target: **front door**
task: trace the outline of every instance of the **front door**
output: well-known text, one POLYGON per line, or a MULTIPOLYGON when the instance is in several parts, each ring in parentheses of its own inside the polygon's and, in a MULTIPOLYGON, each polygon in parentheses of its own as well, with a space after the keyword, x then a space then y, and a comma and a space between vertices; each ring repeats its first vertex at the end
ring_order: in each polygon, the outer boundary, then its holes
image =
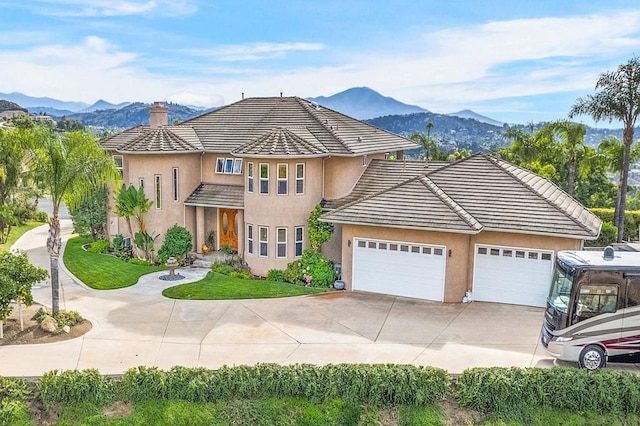
POLYGON ((227 209, 219 208, 219 225, 220 247, 227 246, 231 247, 232 250, 237 251, 238 249, 237 222, 236 216, 237 214, 237 209, 227 209))

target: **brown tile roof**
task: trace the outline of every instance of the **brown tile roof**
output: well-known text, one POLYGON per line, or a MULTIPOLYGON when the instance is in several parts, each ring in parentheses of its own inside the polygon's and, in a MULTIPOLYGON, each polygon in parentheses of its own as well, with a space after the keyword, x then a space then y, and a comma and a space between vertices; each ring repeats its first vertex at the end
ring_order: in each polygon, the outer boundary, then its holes
POLYGON ((194 130, 188 127, 179 128, 175 127, 172 128, 164 126, 157 128, 148 130, 131 139, 117 148, 117 152, 132 152, 136 153, 145 152, 168 152, 172 153, 187 152, 196 152, 204 150, 194 130))
POLYGON ((194 206, 233 208, 244 208, 244 187, 241 185, 228 185, 205 183, 201 183, 187 198, 184 203, 185 205, 194 206))
MULTIPOLYGON (((167 128, 176 135, 180 135, 177 129, 188 128, 193 129, 203 149, 208 152, 229 152, 247 149, 262 138, 267 138, 276 129, 286 129, 298 138, 297 144, 298 148, 307 147, 299 151, 304 155, 309 151, 317 151, 318 155, 352 156, 401 150, 419 148, 418 144, 405 138, 297 97, 271 97, 269 98, 248 98, 167 128)), ((148 140, 146 144, 141 140, 133 143, 143 133, 150 132, 146 126, 140 126, 102 140, 104 148, 116 150, 126 145, 133 151, 149 152, 148 147, 154 143, 148 140)), ((176 144, 177 149, 196 149, 185 145, 176 144)), ((272 156, 289 155, 276 150, 272 156)))
MULTIPOLYGON (((235 156, 268 157, 316 157, 329 153, 325 147, 317 143, 313 143, 313 138, 304 138, 297 135, 293 130, 282 128, 276 128, 257 138, 234 149, 231 154, 235 156)), ((305 129, 302 129, 301 133, 305 134, 305 129)))
MULTIPOLYGON (((323 215, 325 220, 347 223, 389 226, 384 203, 372 204, 369 199, 383 199, 391 197, 387 192, 392 192, 394 202, 389 204, 396 215, 393 221, 401 227, 417 227, 416 216, 423 215, 420 226, 424 229, 437 229, 444 221, 445 208, 441 207, 432 213, 424 208, 427 196, 432 209, 434 199, 430 194, 441 192, 459 208, 455 215, 468 215, 480 224, 481 230, 562 236, 581 239, 595 239, 599 234, 601 222, 598 218, 554 184, 535 174, 484 154, 478 154, 426 173, 425 176, 432 187, 417 192, 414 178, 392 188, 383 190, 374 195, 346 205, 323 215), (360 207, 361 202, 367 204, 370 210, 365 214, 360 207)), ((451 232, 464 232, 460 228, 452 227, 451 232)), ((451 212, 451 221, 458 220, 451 212)), ((446 206, 445 197, 439 197, 446 206)))

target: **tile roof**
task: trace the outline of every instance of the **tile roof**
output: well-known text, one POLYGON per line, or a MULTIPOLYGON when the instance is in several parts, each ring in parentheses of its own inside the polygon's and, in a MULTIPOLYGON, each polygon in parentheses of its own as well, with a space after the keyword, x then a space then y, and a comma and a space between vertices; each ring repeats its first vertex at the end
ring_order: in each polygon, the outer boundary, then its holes
POLYGON ((204 150, 193 129, 188 127, 182 127, 182 128, 162 126, 162 127, 151 129, 141 133, 117 148, 117 152, 168 152, 172 153, 187 152, 196 152, 204 150))
POLYGON ((241 185, 229 185, 205 183, 201 183, 187 198, 184 203, 185 205, 194 206, 233 208, 244 208, 244 187, 241 185))
MULTIPOLYGON (((307 152, 314 152, 318 155, 356 156, 364 154, 379 153, 419 148, 419 144, 400 136, 297 97, 271 97, 269 98, 248 98, 204 114, 174 126, 169 126, 165 128, 178 136, 182 136, 179 129, 187 128, 192 129, 200 145, 189 139, 187 144, 168 145, 180 150, 189 150, 202 149, 208 152, 230 153, 237 150, 241 152, 255 146, 257 141, 272 138, 274 129, 286 129, 289 133, 287 137, 296 140, 295 147, 291 152, 301 148, 300 155, 311 155, 307 152)), ((125 146, 132 151, 151 152, 150 147, 159 144, 140 134, 150 132, 148 126, 139 126, 102 140, 102 145, 107 149, 118 150, 125 146)), ((271 153, 264 151, 257 151, 262 155, 292 155, 278 149, 271 153)))
MULTIPOLYGON (((425 173, 425 190, 417 191, 414 178, 393 187, 382 190, 373 195, 340 207, 323 215, 323 219, 333 222, 389 226, 384 203, 375 203, 369 200, 389 199, 389 207, 395 214, 394 222, 408 228, 437 229, 445 220, 446 207, 452 208, 443 196, 439 197, 444 205, 435 210, 432 204, 435 199, 429 194, 445 194, 460 210, 455 211, 458 217, 468 215, 480 225, 474 232, 481 230, 561 236, 582 239, 596 239, 599 233, 601 221, 574 199, 552 183, 533 173, 484 154, 478 154, 425 173), (369 210, 365 214, 360 206, 361 202, 368 206, 369 210), (433 213, 425 209, 425 203, 433 209, 433 213), (424 215, 420 222, 415 221, 418 215, 424 215)), ((464 232, 461 228, 451 227, 451 232, 464 232)), ((451 212, 451 221, 459 220, 451 212)), ((373 171, 383 171, 382 166, 373 171)), ((368 178, 374 180, 375 175, 368 178)))
POLYGON ((257 138, 234 149, 231 154, 235 156, 268 157, 285 157, 289 156, 300 157, 313 157, 327 154, 328 150, 322 145, 317 143, 313 144, 313 138, 304 138, 297 135, 293 130, 282 128, 276 128, 257 138))

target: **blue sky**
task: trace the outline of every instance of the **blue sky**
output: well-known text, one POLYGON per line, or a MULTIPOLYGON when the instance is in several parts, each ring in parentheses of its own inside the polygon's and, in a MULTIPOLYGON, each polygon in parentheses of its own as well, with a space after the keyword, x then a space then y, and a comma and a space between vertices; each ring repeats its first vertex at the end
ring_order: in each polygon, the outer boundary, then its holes
POLYGON ((111 102, 162 100, 209 107, 232 103, 244 96, 328 96, 355 86, 367 86, 387 96, 440 113, 469 109, 501 121, 524 123, 565 117, 576 98, 593 93, 597 76, 640 53, 640 4, 636 1, 511 0, 501 1, 288 0, 255 1, 155 0, 0 0, 0 92, 21 92, 28 95, 91 103, 101 99, 111 102))

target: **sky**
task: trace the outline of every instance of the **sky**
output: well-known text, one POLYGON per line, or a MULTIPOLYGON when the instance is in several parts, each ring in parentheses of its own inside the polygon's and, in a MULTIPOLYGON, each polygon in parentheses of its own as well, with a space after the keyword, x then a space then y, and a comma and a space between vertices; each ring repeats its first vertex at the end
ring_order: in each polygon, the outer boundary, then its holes
MULTIPOLYGON (((468 109, 506 123, 526 123, 565 118, 571 106, 579 97, 594 94, 597 77, 640 54, 640 2, 611 0, 515 0, 499 1, 457 0, 439 1, 417 0, 264 0, 0 0, 0 93, 20 92, 32 96, 93 103, 100 99, 113 103, 164 101, 206 107, 220 106, 240 100, 243 96, 329 96, 352 87, 368 87, 400 101, 442 114, 468 109)), ((576 121, 590 122, 587 116, 576 121)))

